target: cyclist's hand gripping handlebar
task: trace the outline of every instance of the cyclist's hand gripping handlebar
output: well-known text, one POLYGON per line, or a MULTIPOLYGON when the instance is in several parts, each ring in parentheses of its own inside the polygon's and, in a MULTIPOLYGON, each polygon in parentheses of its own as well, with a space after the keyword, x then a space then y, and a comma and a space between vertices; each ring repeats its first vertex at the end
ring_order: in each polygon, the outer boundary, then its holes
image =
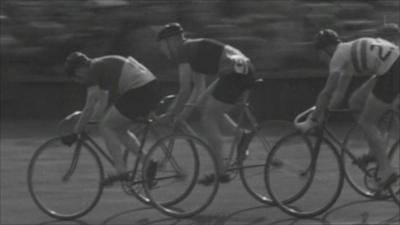
POLYGON ((314 127, 318 123, 311 119, 312 113, 316 108, 315 106, 314 106, 310 108, 296 116, 296 117, 294 120, 294 125, 295 127, 303 132, 306 132, 314 127))

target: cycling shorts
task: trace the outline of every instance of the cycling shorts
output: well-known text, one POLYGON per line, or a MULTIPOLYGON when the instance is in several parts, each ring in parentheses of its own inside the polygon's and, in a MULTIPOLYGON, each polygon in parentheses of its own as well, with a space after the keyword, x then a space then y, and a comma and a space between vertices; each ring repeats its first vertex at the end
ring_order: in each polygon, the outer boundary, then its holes
POLYGON ((215 88, 212 93, 212 96, 219 101, 230 104, 234 104, 244 92, 252 87, 254 83, 253 69, 251 68, 247 74, 242 74, 234 72, 229 73, 221 75, 218 80, 215 88))
POLYGON ((399 60, 399 56, 386 73, 382 75, 377 77, 377 80, 375 85, 372 91, 375 97, 386 103, 391 103, 396 97, 400 92, 400 64, 399 60))
POLYGON ((129 90, 122 95, 117 98, 115 102, 115 106, 118 111, 123 115, 127 117, 133 121, 139 117, 143 117, 148 115, 150 111, 154 110, 161 99, 161 95, 159 92, 160 86, 159 88, 159 83, 155 80, 154 80, 144 85, 130 90, 129 90))

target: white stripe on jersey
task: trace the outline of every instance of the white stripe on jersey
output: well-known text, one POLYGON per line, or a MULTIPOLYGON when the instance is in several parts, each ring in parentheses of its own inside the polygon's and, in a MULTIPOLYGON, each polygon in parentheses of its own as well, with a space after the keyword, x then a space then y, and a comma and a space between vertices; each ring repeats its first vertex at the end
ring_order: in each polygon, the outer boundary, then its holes
POLYGON ((354 68, 357 73, 382 75, 386 72, 399 56, 399 48, 395 45, 389 42, 382 39, 368 38, 359 38, 361 39, 354 40, 351 45, 351 61, 354 68))
POLYGON ((128 57, 122 69, 121 73, 122 73, 119 80, 119 89, 117 93, 122 94, 131 89, 140 87, 156 79, 154 75, 142 64, 136 60, 132 57, 128 57))

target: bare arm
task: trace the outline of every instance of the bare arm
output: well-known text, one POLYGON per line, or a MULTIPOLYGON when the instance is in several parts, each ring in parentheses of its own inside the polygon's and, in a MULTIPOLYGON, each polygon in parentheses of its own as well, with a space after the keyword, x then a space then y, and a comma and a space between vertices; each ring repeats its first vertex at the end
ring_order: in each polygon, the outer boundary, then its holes
POLYGON ((339 77, 340 76, 340 72, 333 72, 329 74, 328 79, 323 89, 319 94, 316 103, 316 108, 312 115, 312 119, 320 121, 322 118, 326 108, 327 108, 333 94, 337 86, 339 77))
POLYGON ((192 71, 190 66, 188 63, 184 63, 179 65, 179 85, 180 85, 178 93, 175 100, 171 105, 166 114, 169 115, 175 115, 183 109, 184 105, 187 101, 192 92, 191 81, 191 75, 192 71))
POLYGON ((183 110, 181 114, 184 117, 188 116, 192 111, 194 106, 196 106, 202 93, 205 91, 206 87, 205 76, 201 74, 196 73, 192 73, 193 87, 193 89, 190 96, 187 101, 186 105, 185 105, 183 110))
POLYGON ((108 104, 108 99, 109 95, 108 91, 102 90, 100 88, 99 94, 99 98, 95 106, 94 112, 92 117, 91 120, 96 121, 100 121, 105 112, 106 109, 108 104))
POLYGON ((74 132, 77 133, 81 133, 91 118, 93 114, 95 107, 95 106, 99 99, 100 95, 100 90, 99 86, 92 86, 87 89, 86 103, 85 104, 84 108, 83 108, 81 116, 78 121, 74 128, 74 132))
POLYGON ((336 86, 336 88, 333 94, 329 104, 329 108, 335 108, 339 107, 346 93, 350 83, 352 79, 352 76, 349 75, 344 73, 340 73, 338 76, 338 82, 336 86))

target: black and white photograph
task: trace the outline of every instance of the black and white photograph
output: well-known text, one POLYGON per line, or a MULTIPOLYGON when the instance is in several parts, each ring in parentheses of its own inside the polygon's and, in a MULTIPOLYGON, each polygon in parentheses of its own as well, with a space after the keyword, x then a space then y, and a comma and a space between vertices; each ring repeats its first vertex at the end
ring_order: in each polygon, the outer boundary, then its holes
POLYGON ((0 75, 1 81, 0 110, 0 225, 400 225, 400 0, 0 0, 0 75))

